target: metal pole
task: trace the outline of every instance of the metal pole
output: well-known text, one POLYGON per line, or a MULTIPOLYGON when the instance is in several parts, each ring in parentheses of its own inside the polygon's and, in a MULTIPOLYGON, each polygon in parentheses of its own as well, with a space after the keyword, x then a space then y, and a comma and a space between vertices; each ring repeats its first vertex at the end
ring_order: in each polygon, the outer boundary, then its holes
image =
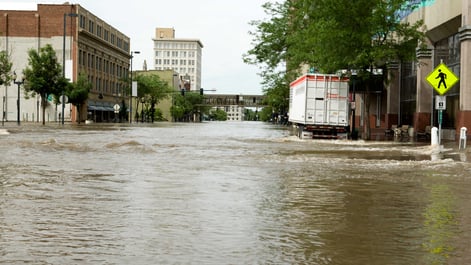
MULTIPOLYGON (((67 14, 64 13, 63 22, 63 59, 62 63, 63 69, 63 76, 65 79, 65 54, 66 30, 66 22, 67 14)), ((64 92, 62 89, 62 97, 61 95, 62 101, 62 113, 61 122, 63 126, 64 124, 64 119, 65 103, 64 96, 64 92)))
POLYGON ((129 102, 130 112, 129 117, 129 122, 132 123, 132 94, 133 76, 132 64, 133 60, 133 54, 140 54, 140 51, 131 51, 131 55, 130 62, 131 60, 130 69, 130 87, 129 102))
POLYGON ((15 81, 16 85, 17 83, 18 89, 17 106, 17 124, 20 125, 20 86, 22 82, 17 82, 15 81))
POLYGON ((438 116, 439 124, 438 138, 438 142, 439 146, 441 144, 442 132, 442 124, 443 110, 439 110, 438 112, 439 118, 438 116))
POLYGON ((130 86, 129 103, 129 123, 132 123, 132 86, 133 82, 132 73, 133 55, 133 51, 131 51, 130 66, 130 86))

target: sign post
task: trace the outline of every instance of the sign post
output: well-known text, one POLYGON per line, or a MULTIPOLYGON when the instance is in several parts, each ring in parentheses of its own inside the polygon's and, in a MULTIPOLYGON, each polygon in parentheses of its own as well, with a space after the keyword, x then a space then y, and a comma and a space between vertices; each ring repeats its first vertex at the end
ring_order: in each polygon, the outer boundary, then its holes
POLYGON ((438 132, 439 134, 438 144, 440 144, 441 140, 442 122, 443 120, 443 110, 446 110, 446 96, 442 96, 438 95, 436 96, 435 105, 435 109, 438 110, 438 114, 439 130, 438 132))
POLYGON ((438 110, 439 134, 438 144, 442 143, 441 142, 441 131, 443 115, 443 110, 446 110, 446 96, 442 95, 449 91, 458 81, 460 79, 442 62, 426 77, 426 81, 436 90, 439 95, 436 99, 435 109, 438 110))

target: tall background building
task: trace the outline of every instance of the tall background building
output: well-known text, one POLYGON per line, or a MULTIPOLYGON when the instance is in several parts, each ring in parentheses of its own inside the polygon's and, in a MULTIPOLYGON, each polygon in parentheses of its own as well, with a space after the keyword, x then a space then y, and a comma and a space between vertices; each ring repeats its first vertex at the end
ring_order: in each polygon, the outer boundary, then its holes
POLYGON ((172 28, 156 28, 156 33, 154 41, 154 60, 155 70, 172 70, 178 73, 180 77, 180 88, 184 88, 187 90, 198 90, 201 88, 202 58, 202 51, 203 45, 199 39, 183 39, 175 38, 175 30, 172 28))

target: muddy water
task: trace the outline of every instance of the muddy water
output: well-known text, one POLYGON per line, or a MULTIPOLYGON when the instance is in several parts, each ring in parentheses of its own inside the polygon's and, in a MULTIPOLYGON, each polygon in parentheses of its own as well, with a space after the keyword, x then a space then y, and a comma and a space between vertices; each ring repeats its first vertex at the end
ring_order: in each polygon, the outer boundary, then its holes
POLYGON ((471 200, 471 169, 468 160, 469 152, 456 150, 455 143, 449 143, 439 152, 427 145, 405 142, 328 141, 324 140, 303 141, 291 136, 287 128, 260 123, 217 123, 183 124, 160 123, 151 126, 139 125, 91 125, 75 127, 24 125, 20 127, 8 124, 0 132, 0 264, 471 264, 471 211, 468 205, 471 200))

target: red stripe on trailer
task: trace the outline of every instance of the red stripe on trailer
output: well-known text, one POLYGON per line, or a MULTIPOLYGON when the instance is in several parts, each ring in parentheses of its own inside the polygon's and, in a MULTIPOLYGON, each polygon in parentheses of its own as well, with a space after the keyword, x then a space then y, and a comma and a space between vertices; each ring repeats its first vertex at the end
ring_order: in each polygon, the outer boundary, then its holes
POLYGON ((313 74, 308 74, 304 75, 294 81, 290 83, 290 88, 292 88, 298 85, 303 82, 306 82, 306 78, 307 79, 310 81, 315 81, 313 80, 320 81, 324 81, 328 80, 334 82, 340 82, 349 81, 349 78, 347 77, 342 77, 335 75, 331 75, 313 74))

